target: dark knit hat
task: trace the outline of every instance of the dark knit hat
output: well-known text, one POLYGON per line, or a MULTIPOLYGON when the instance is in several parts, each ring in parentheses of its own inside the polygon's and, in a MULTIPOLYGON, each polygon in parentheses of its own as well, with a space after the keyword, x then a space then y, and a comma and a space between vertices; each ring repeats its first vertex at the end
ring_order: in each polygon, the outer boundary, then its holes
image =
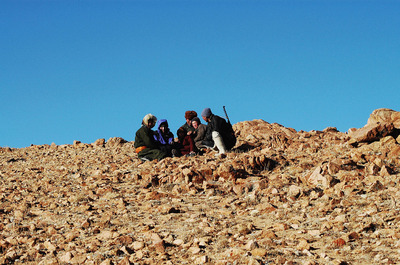
POLYGON ((202 111, 201 116, 204 117, 209 118, 212 114, 212 112, 210 108, 206 108, 202 111))
POLYGON ((199 124, 201 124, 201 122, 199 118, 198 117, 194 117, 192 120, 192 122, 195 121, 199 124))
POLYGON ((185 119, 187 119, 191 120, 195 117, 197 117, 197 115, 196 111, 186 111, 185 114, 185 119))

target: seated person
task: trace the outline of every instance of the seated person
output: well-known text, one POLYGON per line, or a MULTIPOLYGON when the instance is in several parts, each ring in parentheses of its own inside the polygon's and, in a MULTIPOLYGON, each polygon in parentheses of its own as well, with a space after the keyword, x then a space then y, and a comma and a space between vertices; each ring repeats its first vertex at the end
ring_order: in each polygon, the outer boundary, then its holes
POLYGON ((209 149, 213 149, 215 145, 213 140, 212 137, 212 133, 211 129, 209 125, 207 125, 206 128, 205 136, 204 137, 201 144, 206 148, 209 149))
POLYGON ((158 144, 160 149, 164 152, 165 152, 167 156, 171 157, 175 156, 176 152, 174 145, 175 145, 174 140, 174 136, 172 132, 170 131, 168 123, 166 119, 161 119, 157 121, 157 130, 154 135, 154 138, 158 144))
POLYGON ((220 154, 224 154, 229 150, 235 146, 236 142, 236 137, 231 125, 223 118, 213 114, 210 108, 205 108, 201 114, 202 118, 208 123, 207 127, 207 134, 206 139, 212 138, 214 145, 218 150, 220 154), (211 138, 210 136, 211 133, 211 138))
POLYGON ((193 139, 191 135, 187 135, 186 131, 182 128, 179 128, 177 132, 178 137, 178 141, 177 145, 179 149, 180 154, 183 155, 190 156, 194 156, 196 153, 196 148, 193 139))
POLYGON ((192 125, 195 130, 193 134, 194 138, 194 142, 197 149, 201 150, 202 149, 206 147, 202 143, 205 138, 206 134, 206 127, 208 127, 204 124, 201 124, 201 122, 199 118, 198 117, 194 117, 192 120, 192 125))
POLYGON ((135 137, 134 147, 136 148, 136 152, 139 158, 146 161, 155 159, 160 160, 166 157, 166 153, 160 150, 159 147, 154 138, 154 133, 151 129, 155 126, 157 119, 153 114, 147 114, 143 119, 141 128, 136 132, 135 137))
POLYGON ((186 123, 181 126, 180 128, 182 128, 185 132, 187 135, 191 135, 195 130, 192 125, 191 120, 196 117, 197 117, 197 112, 192 110, 193 111, 186 111, 185 114, 186 123))

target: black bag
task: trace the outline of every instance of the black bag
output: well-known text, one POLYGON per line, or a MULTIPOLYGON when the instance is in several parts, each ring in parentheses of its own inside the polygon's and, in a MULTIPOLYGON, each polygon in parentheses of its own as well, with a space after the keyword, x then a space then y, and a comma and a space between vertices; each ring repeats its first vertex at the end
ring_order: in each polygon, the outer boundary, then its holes
POLYGON ((227 121, 224 119, 225 120, 223 137, 224 141, 225 147, 229 150, 235 146, 236 142, 236 138, 235 133, 231 124, 229 120, 227 121))

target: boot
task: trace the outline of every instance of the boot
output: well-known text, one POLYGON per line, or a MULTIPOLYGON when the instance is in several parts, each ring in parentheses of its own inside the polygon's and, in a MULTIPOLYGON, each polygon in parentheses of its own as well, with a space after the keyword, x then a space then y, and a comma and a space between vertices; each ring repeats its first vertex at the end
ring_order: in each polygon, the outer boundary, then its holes
POLYGON ((212 137, 214 142, 214 147, 218 148, 219 154, 224 154, 226 153, 226 149, 221 135, 217 131, 213 131, 212 133, 212 137))

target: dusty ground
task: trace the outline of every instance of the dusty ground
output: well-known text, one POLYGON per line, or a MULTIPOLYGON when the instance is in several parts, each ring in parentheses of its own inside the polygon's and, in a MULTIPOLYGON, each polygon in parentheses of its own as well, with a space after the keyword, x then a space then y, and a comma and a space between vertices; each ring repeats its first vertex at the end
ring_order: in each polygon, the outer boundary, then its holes
POLYGON ((101 139, 92 144, 51 145, 35 146, 20 149, 0 148, 0 264, 400 264, 399 165, 400 144, 396 128, 387 133, 380 126, 372 138, 361 140, 362 129, 353 134, 343 133, 331 128, 320 131, 303 132, 258 120, 236 123, 234 128, 238 136, 238 142, 234 150, 225 158, 216 158, 212 152, 196 157, 168 158, 158 162, 143 162, 137 159, 132 143, 119 138, 111 138, 106 142, 101 139))

